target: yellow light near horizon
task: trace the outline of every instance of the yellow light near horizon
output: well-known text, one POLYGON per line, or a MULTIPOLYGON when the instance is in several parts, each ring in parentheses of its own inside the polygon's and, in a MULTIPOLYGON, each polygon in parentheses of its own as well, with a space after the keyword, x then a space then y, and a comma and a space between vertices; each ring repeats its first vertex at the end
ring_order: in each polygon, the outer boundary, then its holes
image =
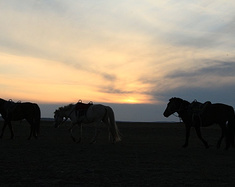
MULTIPOLYGON (((115 70, 115 74, 118 74, 118 79, 113 82, 111 80, 107 80, 98 74, 72 67, 60 62, 25 56, 19 56, 1 53, 0 54, 0 67, 3 73, 0 76, 0 82, 1 96, 5 99, 11 99, 25 101, 30 101, 48 103, 67 103, 76 102, 80 99, 85 102, 92 101, 96 103, 122 103, 131 104, 150 103, 151 99, 148 95, 141 93, 135 93, 135 90, 141 90, 146 93, 149 85, 147 85, 135 80, 135 71, 132 73, 124 73, 124 76, 122 70, 115 70), (116 93, 109 93, 101 90, 105 83, 107 87, 113 87, 121 91, 116 93), (122 74, 117 72, 122 71, 122 74)), ((103 68, 103 72, 108 72, 108 69, 103 68)))
MULTIPOLYGON (((117 98, 116 99, 116 103, 132 104, 145 104, 149 103, 149 104, 153 103, 151 98, 150 97, 150 96, 143 94, 135 94, 131 93, 133 94, 124 94, 120 96, 117 98)), ((154 103, 156 103, 155 101, 154 103)))
POLYGON ((129 99, 124 99, 124 102, 127 103, 134 103, 132 104, 137 103, 138 103, 138 100, 133 98, 127 98, 129 99))

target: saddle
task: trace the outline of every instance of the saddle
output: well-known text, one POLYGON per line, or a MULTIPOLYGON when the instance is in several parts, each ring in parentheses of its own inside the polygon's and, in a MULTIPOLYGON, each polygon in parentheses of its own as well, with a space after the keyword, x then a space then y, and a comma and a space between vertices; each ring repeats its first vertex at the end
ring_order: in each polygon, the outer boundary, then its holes
POLYGON ((190 104, 190 109, 192 113, 192 119, 193 125, 192 123, 193 127, 198 121, 200 124, 201 127, 202 125, 202 121, 201 117, 207 108, 208 106, 212 104, 210 101, 204 102, 206 103, 201 103, 195 100, 190 104))
POLYGON ((204 102, 206 103, 201 103, 195 100, 196 101, 194 101, 190 104, 190 108, 191 108, 193 114, 202 114, 208 106, 209 105, 212 103, 210 101, 204 102))
POLYGON ((14 112, 14 110, 15 110, 17 106, 15 102, 14 103, 11 99, 5 103, 6 116, 7 118, 12 116, 14 112))
POLYGON ((91 101, 87 104, 81 102, 83 101, 79 100, 75 105, 75 111, 80 115, 78 116, 82 116, 86 115, 86 113, 88 109, 92 104, 93 106, 93 102, 91 101))

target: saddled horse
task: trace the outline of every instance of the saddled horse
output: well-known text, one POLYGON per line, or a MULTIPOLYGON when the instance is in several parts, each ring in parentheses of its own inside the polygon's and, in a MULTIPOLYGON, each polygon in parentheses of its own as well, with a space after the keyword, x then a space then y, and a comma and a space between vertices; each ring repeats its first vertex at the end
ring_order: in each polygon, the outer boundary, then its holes
POLYGON ((40 125, 41 114, 39 106, 35 103, 25 102, 21 103, 21 102, 16 103, 12 101, 11 100, 7 101, 3 99, 0 99, 0 115, 1 113, 3 120, 4 118, 4 123, 0 137, 1 139, 3 135, 6 127, 7 126, 9 126, 11 133, 11 139, 15 138, 14 137, 14 134, 12 126, 11 121, 17 121, 25 119, 30 125, 30 134, 28 138, 29 140, 33 134, 36 139, 39 133, 40 125))
POLYGON ((163 114, 165 117, 169 117, 171 115, 176 112, 185 124, 186 130, 186 138, 185 143, 182 147, 188 147, 188 141, 190 133, 190 128, 193 126, 195 129, 198 137, 202 141, 206 148, 209 147, 207 142, 203 139, 201 134, 200 127, 206 127, 214 124, 218 124, 221 128, 222 132, 220 139, 218 140, 217 147, 218 148, 220 147, 222 139, 226 137, 226 150, 231 146, 229 145, 234 145, 235 122, 235 115, 233 107, 228 105, 218 103, 214 104, 208 103, 204 104, 197 102, 193 102, 191 103, 187 101, 180 98, 175 98, 175 97, 170 99, 166 109, 163 114), (195 111, 199 109, 197 108, 201 108, 200 111, 195 111))
POLYGON ((84 124, 95 123, 96 127, 95 134, 91 142, 92 143, 96 142, 97 137, 99 133, 99 126, 103 123, 107 125, 109 130, 109 139, 114 143, 122 140, 116 123, 114 113, 111 107, 102 105, 100 104, 86 104, 79 102, 76 104, 70 104, 66 106, 62 107, 61 107, 54 112, 55 127, 57 127, 69 118, 71 120, 72 124, 71 129, 70 127, 70 132, 72 139, 76 142, 80 142, 82 138, 82 124, 84 124), (72 133, 72 130, 75 125, 78 125, 80 130, 80 136, 78 140, 76 140, 72 133), (112 135, 112 140, 111 138, 112 135))

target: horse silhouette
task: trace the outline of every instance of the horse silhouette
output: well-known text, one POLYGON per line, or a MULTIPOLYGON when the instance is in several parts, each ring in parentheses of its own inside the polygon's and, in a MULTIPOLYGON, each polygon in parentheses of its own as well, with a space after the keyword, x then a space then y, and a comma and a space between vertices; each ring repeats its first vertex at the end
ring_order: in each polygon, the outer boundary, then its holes
POLYGON ((186 129, 186 138, 185 143, 182 147, 188 147, 188 141, 190 133, 190 127, 194 127, 199 138, 207 148, 209 147, 208 143, 203 139, 201 134, 200 127, 206 127, 214 124, 218 124, 221 128, 222 133, 220 138, 217 143, 217 148, 219 148, 221 144, 223 138, 226 137, 226 150, 231 146, 229 145, 234 145, 235 122, 235 115, 233 107, 224 104, 218 103, 212 104, 208 102, 204 104, 197 102, 193 102, 191 103, 183 99, 174 97, 170 99, 166 109, 163 114, 166 117, 168 117, 174 113, 177 112, 179 116, 183 121, 185 125, 186 129))
POLYGON ((108 128, 109 132, 109 138, 113 138, 110 140, 114 143, 122 140, 116 123, 114 113, 111 107, 102 105, 100 104, 94 104, 92 103, 86 104, 79 102, 76 104, 70 104, 66 106, 62 107, 61 107, 54 112, 55 126, 56 128, 69 118, 71 120, 72 124, 70 131, 72 139, 76 142, 80 142, 82 137, 82 124, 84 124, 95 123, 96 127, 95 130, 95 134, 91 142, 92 143, 96 142, 97 137, 99 133, 99 126, 102 123, 106 124, 108 128), (72 133, 72 130, 75 125, 78 125, 80 130, 80 136, 78 140, 75 139, 72 133))
POLYGON ((32 135, 36 138, 37 138, 39 133, 40 127, 40 122, 41 114, 39 106, 35 103, 26 102, 20 103, 21 102, 16 103, 10 100, 8 101, 5 100, 0 98, 0 112, 4 121, 4 123, 0 137, 2 139, 6 126, 9 126, 11 133, 11 139, 15 138, 14 137, 14 134, 12 126, 11 121, 17 121, 25 119, 30 125, 30 134, 28 138, 29 139, 30 139, 32 135))

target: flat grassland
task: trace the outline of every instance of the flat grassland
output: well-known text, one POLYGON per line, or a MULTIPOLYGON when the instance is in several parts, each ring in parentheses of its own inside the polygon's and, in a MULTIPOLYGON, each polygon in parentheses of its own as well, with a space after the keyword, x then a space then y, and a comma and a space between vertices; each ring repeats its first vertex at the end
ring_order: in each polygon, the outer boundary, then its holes
MULTIPOLYGON (((223 141, 221 149, 216 149, 216 144, 220 134, 220 129, 216 125, 202 129, 202 134, 210 145, 210 149, 205 149, 203 145, 196 136, 194 129, 191 130, 191 135, 188 148, 182 148, 185 137, 185 130, 183 124, 175 123, 130 123, 119 122, 118 125, 123 136, 123 140, 116 144, 111 144, 108 140, 108 132, 106 127, 102 126, 100 134, 96 144, 88 144, 94 133, 94 128, 92 124, 83 127, 83 140, 80 144, 74 143, 70 137, 69 130, 69 124, 65 124, 55 129, 52 122, 42 121, 40 137, 36 141, 33 137, 30 141, 27 138, 29 134, 29 126, 25 121, 13 123, 15 138, 10 140, 9 128, 6 128, 5 133, 0 143, 0 186, 87 186, 234 186, 235 182, 235 149, 231 148, 228 152, 223 150, 225 145, 223 141)), ((4 124, 1 120, 0 127, 4 124)))

